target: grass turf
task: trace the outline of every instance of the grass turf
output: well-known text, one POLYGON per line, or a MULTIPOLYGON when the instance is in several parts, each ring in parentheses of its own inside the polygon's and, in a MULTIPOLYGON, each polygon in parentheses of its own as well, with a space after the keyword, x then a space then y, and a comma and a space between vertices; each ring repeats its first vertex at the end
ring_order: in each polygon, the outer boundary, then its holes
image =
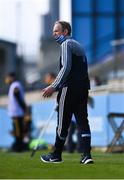
POLYGON ((41 162, 39 158, 41 153, 42 154, 45 152, 36 152, 35 156, 32 159, 29 152, 20 154, 18 153, 13 153, 1 152, 0 150, 0 178, 8 178, 12 179, 25 178, 31 179, 32 178, 38 178, 43 179, 47 178, 56 179, 84 179, 88 178, 90 179, 95 178, 93 179, 108 178, 115 179, 124 178, 124 154, 113 154, 97 153, 93 153, 93 158, 95 162, 94 164, 84 165, 79 164, 80 155, 76 153, 73 154, 63 153, 63 158, 64 162, 60 164, 46 164, 41 162))

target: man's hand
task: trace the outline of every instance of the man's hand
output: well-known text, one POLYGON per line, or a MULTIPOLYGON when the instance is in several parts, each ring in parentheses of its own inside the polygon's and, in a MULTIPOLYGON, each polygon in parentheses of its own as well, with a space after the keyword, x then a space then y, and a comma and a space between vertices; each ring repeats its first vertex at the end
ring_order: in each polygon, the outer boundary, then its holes
POLYGON ((55 91, 55 89, 53 87, 49 86, 42 90, 43 94, 41 95, 44 97, 50 97, 55 91))

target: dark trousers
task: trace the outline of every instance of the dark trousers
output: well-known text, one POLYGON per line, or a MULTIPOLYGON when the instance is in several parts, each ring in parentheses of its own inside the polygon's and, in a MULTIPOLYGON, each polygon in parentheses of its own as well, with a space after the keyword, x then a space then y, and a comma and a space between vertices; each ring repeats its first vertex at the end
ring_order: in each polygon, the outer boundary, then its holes
POLYGON ((76 126, 75 122, 71 121, 70 126, 68 132, 68 134, 66 144, 66 148, 69 153, 75 152, 74 151, 76 147, 76 144, 73 140, 73 135, 74 135, 76 130, 76 126))
POLYGON ((12 146, 12 148, 14 151, 21 152, 23 150, 24 146, 23 142, 24 132, 24 117, 14 117, 12 118, 13 120, 13 133, 15 140, 12 146))
POLYGON ((77 152, 82 153, 83 151, 83 144, 81 134, 82 136, 80 129, 78 131, 78 129, 75 122, 73 121, 71 121, 68 133, 66 144, 67 151, 70 153, 73 153, 76 148, 77 152), (74 142, 73 137, 73 136, 76 132, 77 138, 77 142, 74 142))
POLYGON ((91 136, 90 129, 88 121, 87 106, 88 92, 89 91, 81 88, 75 88, 65 87, 60 91, 59 92, 57 97, 58 107, 58 119, 56 132, 55 151, 57 153, 62 153, 63 148, 66 138, 68 134, 68 130, 71 122, 72 116, 73 113, 76 119, 77 126, 80 132, 83 145, 83 153, 86 154, 90 154, 91 146, 91 136))

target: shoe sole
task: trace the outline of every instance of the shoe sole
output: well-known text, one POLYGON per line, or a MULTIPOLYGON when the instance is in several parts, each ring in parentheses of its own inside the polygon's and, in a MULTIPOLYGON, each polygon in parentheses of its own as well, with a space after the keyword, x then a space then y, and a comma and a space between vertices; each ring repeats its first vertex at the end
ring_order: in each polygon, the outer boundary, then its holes
POLYGON ((94 163, 92 159, 88 159, 84 162, 81 162, 81 164, 93 164, 94 163))
POLYGON ((40 156, 40 160, 45 163, 63 163, 63 161, 54 162, 50 161, 46 161, 41 157, 40 156))

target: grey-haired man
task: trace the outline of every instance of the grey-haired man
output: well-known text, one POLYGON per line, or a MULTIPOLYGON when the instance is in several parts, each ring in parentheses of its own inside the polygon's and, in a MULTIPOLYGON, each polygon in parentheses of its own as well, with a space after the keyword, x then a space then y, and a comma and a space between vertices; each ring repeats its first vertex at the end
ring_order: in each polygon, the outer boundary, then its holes
POLYGON ((87 65, 87 61, 85 53, 81 45, 75 40, 71 38, 71 27, 69 23, 64 21, 58 21, 54 23, 53 31, 53 35, 56 40, 60 45, 61 47, 60 66, 60 70, 55 80, 51 85, 41 91, 43 91, 43 97, 48 97, 52 95, 55 91, 59 91, 57 96, 58 108, 58 120, 56 132, 55 148, 53 152, 49 154, 41 156, 41 161, 49 163, 47 162, 57 163, 62 162, 62 156, 61 158, 63 148, 68 132, 68 130, 73 114, 75 115, 77 125, 81 131, 81 135, 83 146, 83 154, 81 158, 80 163, 85 164, 93 163, 91 156, 91 134, 89 125, 88 120, 87 108, 88 90, 90 89, 90 85, 88 76, 87 65))

